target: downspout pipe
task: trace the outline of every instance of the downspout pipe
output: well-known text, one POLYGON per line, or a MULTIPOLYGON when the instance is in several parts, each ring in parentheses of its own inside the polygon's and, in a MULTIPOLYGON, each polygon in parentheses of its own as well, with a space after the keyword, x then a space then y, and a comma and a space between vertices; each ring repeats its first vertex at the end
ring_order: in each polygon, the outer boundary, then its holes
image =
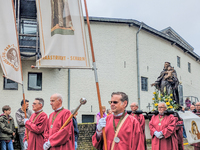
POLYGON ((140 102, 140 74, 139 69, 140 71, 139 64, 139 40, 138 36, 141 29, 142 29, 143 23, 142 21, 139 28, 139 29, 136 34, 136 56, 137 70, 137 88, 138 94, 137 92, 138 101, 138 105, 139 109, 141 109, 140 102))
POLYGON ((71 88, 70 83, 70 69, 68 69, 68 110, 70 110, 70 89, 71 91, 70 86, 71 88))

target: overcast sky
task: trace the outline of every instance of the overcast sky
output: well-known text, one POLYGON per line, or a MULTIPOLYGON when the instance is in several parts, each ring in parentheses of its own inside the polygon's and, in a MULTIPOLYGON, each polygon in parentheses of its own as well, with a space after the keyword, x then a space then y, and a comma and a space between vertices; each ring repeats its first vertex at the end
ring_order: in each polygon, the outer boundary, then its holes
MULTIPOLYGON (((172 28, 184 39, 194 48, 194 52, 200 55, 200 0, 87 0, 87 4, 89 16, 98 17, 120 18, 125 19, 134 19, 144 23, 159 31, 166 28, 170 26, 172 28)), ((85 15, 85 10, 83 7, 83 11, 85 15)), ((83 6, 85 1, 82 0, 83 6)))

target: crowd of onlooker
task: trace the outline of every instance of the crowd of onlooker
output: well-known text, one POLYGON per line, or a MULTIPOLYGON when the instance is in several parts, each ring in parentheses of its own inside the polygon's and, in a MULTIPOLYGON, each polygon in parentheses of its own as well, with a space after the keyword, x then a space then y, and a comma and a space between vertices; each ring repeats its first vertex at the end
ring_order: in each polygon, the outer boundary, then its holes
MULTIPOLYGON (((11 111, 11 107, 8 105, 6 105, 2 107, 2 112, 3 112, 0 116, 0 134, 1 150, 14 150, 13 143, 16 137, 16 131, 14 122, 14 118, 10 116, 11 111)), ((32 116, 32 111, 28 109, 29 105, 29 101, 27 100, 25 100, 26 104, 25 105, 25 109, 23 106, 23 99, 21 102, 21 108, 19 108, 15 114, 16 119, 18 126, 18 132, 20 143, 22 150, 24 149, 24 145, 23 140, 24 139, 25 127, 24 122, 25 114, 24 112, 26 108, 26 112, 27 118, 30 118, 31 114, 32 116)))

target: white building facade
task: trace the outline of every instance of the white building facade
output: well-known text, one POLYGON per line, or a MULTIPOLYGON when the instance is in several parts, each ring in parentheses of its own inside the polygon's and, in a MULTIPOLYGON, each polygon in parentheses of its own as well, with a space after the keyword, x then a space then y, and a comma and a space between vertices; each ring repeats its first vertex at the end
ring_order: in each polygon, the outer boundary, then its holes
MULTIPOLYGON (((168 28, 162 31, 158 31, 141 22, 133 20, 106 18, 90 18, 91 28, 96 61, 102 104, 109 108, 109 103, 111 92, 122 91, 129 95, 129 105, 127 109, 130 110, 130 103, 139 101, 141 110, 148 111, 147 105, 150 103, 152 107, 152 99, 155 88, 149 85, 156 80, 163 68, 164 62, 168 61, 175 69, 177 73, 183 89, 183 96, 192 96, 200 98, 200 81, 199 77, 200 71, 200 57, 193 52, 193 48, 172 29, 168 28), (138 42, 136 42, 136 33, 138 38, 138 42), (138 49, 138 54, 137 56, 136 49, 138 49), (139 84, 139 93, 138 90, 138 82, 139 84), (137 64, 138 68, 139 72, 137 70, 137 64)), ((26 99, 30 100, 30 109, 35 97, 42 97, 45 101, 44 111, 49 115, 52 111, 50 104, 50 96, 55 93, 59 93, 62 94, 64 99, 63 106, 70 109, 76 108, 79 104, 80 97, 84 97, 87 99, 87 103, 79 109, 78 122, 87 122, 87 118, 95 120, 95 117, 99 110, 94 74, 93 69, 50 69, 44 68, 36 69, 31 69, 31 65, 35 65, 35 56, 31 59, 22 58, 22 65, 24 81, 25 93, 26 99)), ((6 105, 10 105, 12 109, 11 115, 13 116, 19 107, 22 99, 22 88, 20 84, 16 89, 6 88, 10 83, 5 83, 3 76, 0 80, 1 89, 0 87, 1 104, 0 107, 6 105)), ((88 34, 87 33, 89 53, 90 51, 90 46, 88 34)), ((4 73, 0 70, 0 75, 4 73)), ((92 60, 90 56, 91 63, 92 65, 92 60)), ((87 23, 86 25, 86 32, 87 30, 87 23)))

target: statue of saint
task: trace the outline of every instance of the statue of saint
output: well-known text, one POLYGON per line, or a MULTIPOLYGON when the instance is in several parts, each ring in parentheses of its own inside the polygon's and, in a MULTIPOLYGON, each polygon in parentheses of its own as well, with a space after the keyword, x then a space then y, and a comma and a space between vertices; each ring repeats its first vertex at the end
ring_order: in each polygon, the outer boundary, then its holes
POLYGON ((173 96, 173 100, 175 100, 177 104, 178 102, 179 104, 179 97, 178 88, 179 82, 177 76, 177 74, 173 67, 172 68, 170 62, 165 62, 163 71, 160 74, 160 75, 155 82, 156 83, 151 84, 151 86, 155 86, 158 90, 160 90, 163 95, 165 91, 167 94, 171 94, 172 92, 173 96))

